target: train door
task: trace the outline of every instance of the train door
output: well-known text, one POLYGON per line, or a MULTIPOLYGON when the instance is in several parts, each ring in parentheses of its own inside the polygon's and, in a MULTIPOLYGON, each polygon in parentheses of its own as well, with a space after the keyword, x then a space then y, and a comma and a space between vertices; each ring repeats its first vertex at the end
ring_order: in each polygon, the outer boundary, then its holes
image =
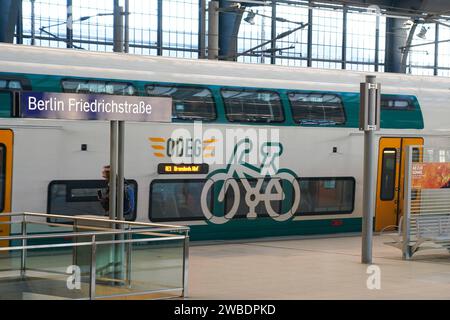
POLYGON ((375 216, 375 231, 380 231, 390 226, 397 226, 400 219, 403 213, 403 202, 405 171, 406 147, 410 145, 423 145, 423 138, 381 138, 379 146, 378 176, 377 187, 376 213, 375 216))
MULTIPOLYGON (((0 221, 4 222, 8 222, 10 221, 9 217, 2 217, 2 214, 5 213, 11 212, 11 203, 12 181, 12 166, 13 136, 13 132, 10 130, 6 130, 0 129, 0 221)), ((10 225, 1 223, 0 226, 0 236, 8 236, 10 233, 10 225)), ((6 241, 0 241, 0 247, 9 245, 6 241)))

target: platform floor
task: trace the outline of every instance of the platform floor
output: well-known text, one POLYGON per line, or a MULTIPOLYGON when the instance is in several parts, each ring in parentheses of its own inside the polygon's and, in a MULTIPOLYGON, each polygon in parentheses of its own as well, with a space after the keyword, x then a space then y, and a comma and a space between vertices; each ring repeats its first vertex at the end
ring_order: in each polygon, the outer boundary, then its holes
POLYGON ((207 245, 193 245, 190 250, 189 287, 189 299, 404 299, 450 299, 450 255, 447 250, 433 250, 417 253, 412 261, 401 260, 401 251, 382 243, 388 240, 386 236, 374 238, 373 261, 381 269, 381 290, 369 290, 366 284, 368 277, 367 266, 360 263, 361 238, 354 236, 315 239, 277 240, 207 245))

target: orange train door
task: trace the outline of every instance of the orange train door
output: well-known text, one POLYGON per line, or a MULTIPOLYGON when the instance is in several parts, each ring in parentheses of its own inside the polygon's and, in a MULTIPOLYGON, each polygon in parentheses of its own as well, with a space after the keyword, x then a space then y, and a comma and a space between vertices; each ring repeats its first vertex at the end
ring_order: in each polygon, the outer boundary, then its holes
POLYGON ((405 171, 404 173, 406 152, 406 147, 412 145, 423 145, 423 138, 381 138, 379 146, 378 178, 377 185, 377 195, 375 221, 375 231, 379 231, 391 226, 397 226, 400 219, 403 213, 403 199, 405 171))
MULTIPOLYGON (((11 203, 12 181, 12 166, 13 160, 12 156, 13 146, 13 132, 10 130, 6 130, 0 129, 0 221, 2 222, 0 225, 0 236, 9 236, 10 232, 10 224, 3 224, 10 221, 9 217, 2 217, 2 214, 5 213, 11 212, 11 203)), ((8 245, 7 241, 0 241, 0 247, 8 245)))

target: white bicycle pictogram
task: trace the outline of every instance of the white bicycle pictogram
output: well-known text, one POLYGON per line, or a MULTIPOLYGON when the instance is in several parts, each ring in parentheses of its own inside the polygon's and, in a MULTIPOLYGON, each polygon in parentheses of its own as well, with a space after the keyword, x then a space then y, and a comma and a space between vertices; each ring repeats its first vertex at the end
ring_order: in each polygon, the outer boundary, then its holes
POLYGON ((259 168, 243 161, 245 156, 251 152, 252 148, 251 140, 245 139, 235 146, 232 159, 226 169, 221 169, 214 172, 208 177, 201 194, 201 207, 206 218, 213 223, 218 224, 226 223, 234 217, 238 211, 240 202, 240 189, 238 181, 240 181, 245 190, 245 201, 249 209, 247 216, 248 219, 253 219, 257 217, 256 208, 261 202, 264 202, 265 208, 269 216, 277 221, 285 221, 292 217, 300 203, 300 187, 297 180, 297 176, 290 169, 284 169, 276 170, 274 162, 282 153, 283 149, 281 143, 272 143, 268 142, 263 144, 260 151, 264 156, 261 166, 259 168), (219 184, 220 190, 216 199, 221 202, 225 201, 227 191, 231 188, 234 196, 234 200, 227 213, 225 211, 223 216, 216 216, 210 209, 208 205, 208 195, 215 184, 219 184), (292 186, 292 206, 284 213, 278 212, 272 206, 272 202, 285 200, 286 196, 283 190, 283 181, 289 182, 292 186), (264 171, 271 167, 275 175, 268 178, 264 171), (252 186, 249 180, 256 180, 256 184, 252 186), (263 185, 266 181, 265 191, 263 191, 263 185))

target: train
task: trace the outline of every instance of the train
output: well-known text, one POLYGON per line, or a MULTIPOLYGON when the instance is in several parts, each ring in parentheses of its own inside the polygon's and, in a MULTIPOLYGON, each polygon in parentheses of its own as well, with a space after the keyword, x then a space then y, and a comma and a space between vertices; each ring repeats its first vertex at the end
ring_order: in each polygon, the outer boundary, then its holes
MULTIPOLYGON (((32 212, 68 215, 106 215, 98 199, 98 191, 106 189, 107 183, 102 177, 102 167, 109 164, 110 122, 102 121, 21 118, 14 113, 21 95, 28 92, 80 96, 90 94, 128 98, 169 97, 172 105, 170 122, 125 121, 125 177, 135 196, 134 207, 125 219, 135 221, 189 225, 191 240, 219 240, 356 233, 361 231, 362 215, 364 143, 363 132, 359 131, 360 85, 367 75, 374 75, 381 86, 381 129, 376 132, 377 164, 377 195, 374 228, 378 231, 397 225, 402 215, 405 153, 406 145, 447 147, 450 143, 450 79, 441 77, 249 64, 225 61, 195 60, 1 44, 0 49, 0 212, 32 212)), ((1 235, 14 235, 21 231, 2 225, 1 235)), ((37 233, 45 227, 35 226, 37 233)))

